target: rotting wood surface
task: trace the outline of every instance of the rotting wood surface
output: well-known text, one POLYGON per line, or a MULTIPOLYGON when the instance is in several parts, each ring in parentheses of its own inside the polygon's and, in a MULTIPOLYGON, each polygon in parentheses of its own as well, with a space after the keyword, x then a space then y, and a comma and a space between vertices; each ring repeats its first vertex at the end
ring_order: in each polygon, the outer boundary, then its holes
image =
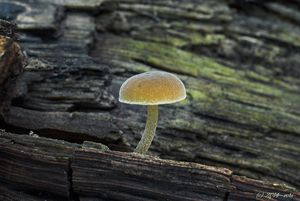
POLYGON ((101 142, 108 145, 112 150, 132 151, 140 138, 144 125, 146 111, 144 107, 121 104, 117 102, 119 87, 124 80, 134 74, 154 69, 170 71, 177 74, 184 82, 187 88, 188 100, 179 104, 161 106, 158 131, 150 150, 150 154, 169 159, 190 161, 230 168, 236 174, 262 180, 270 180, 277 183, 285 183, 299 189, 300 174, 299 167, 300 101, 299 62, 299 19, 297 15, 298 1, 289 2, 227 1, 133 1, 88 1, 84 6, 78 1, 58 1, 53 4, 46 0, 32 1, 8 1, 0 0, 0 9, 5 7, 6 16, 18 23, 19 41, 29 56, 29 64, 24 73, 17 81, 15 89, 10 91, 9 111, 3 112, 4 128, 13 132, 28 132, 32 130, 39 135, 81 143, 86 140, 101 142))
POLYGON ((86 141, 81 145, 60 140, 38 137, 35 133, 30 136, 7 133, 0 130, 0 162, 1 166, 0 177, 0 197, 2 201, 11 200, 39 200, 43 199, 50 200, 78 200, 82 201, 93 200, 148 201, 152 200, 205 201, 223 201, 254 200, 264 193, 273 193, 282 196, 289 196, 288 200, 295 201, 300 200, 300 194, 294 190, 282 185, 255 180, 235 175, 229 169, 194 163, 160 159, 156 157, 124 152, 110 151, 102 144, 86 141))

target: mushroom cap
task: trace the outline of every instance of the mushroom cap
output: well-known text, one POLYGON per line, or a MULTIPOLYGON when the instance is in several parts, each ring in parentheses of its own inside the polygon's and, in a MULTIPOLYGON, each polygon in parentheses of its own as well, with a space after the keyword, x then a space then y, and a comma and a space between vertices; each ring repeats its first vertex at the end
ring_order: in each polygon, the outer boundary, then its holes
POLYGON ((121 87, 119 93, 119 101, 125 103, 131 104, 148 105, 154 105, 174 103, 182 100, 186 98, 186 90, 184 85, 180 79, 174 75, 170 73, 159 71, 149 71, 151 72, 142 73, 131 77, 124 82, 121 87))

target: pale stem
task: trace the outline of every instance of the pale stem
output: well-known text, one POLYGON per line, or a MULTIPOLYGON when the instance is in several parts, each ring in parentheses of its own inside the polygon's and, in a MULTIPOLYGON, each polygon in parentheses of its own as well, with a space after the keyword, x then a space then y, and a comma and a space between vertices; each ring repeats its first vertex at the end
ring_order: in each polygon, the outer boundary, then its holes
POLYGON ((147 108, 147 119, 145 129, 142 137, 135 150, 135 152, 142 154, 145 154, 148 150, 150 146, 155 135, 157 125, 158 117, 158 105, 148 105, 147 108))

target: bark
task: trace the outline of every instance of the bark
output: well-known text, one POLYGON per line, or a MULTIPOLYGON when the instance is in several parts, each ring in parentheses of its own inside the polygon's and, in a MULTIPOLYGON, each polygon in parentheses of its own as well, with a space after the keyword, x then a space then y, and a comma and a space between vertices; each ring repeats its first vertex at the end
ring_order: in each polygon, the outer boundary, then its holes
POLYGON ((132 0, 110 1, 89 1, 84 4, 79 1, 55 1, 53 5, 47 0, 28 1, 4 3, 0 0, 0 5, 11 6, 6 10, 8 16, 16 21, 20 35, 20 42, 29 56, 29 63, 23 75, 18 78, 16 86, 6 94, 10 97, 9 110, 2 113, 4 123, 2 127, 10 131, 24 133, 32 130, 40 136, 62 139, 78 143, 88 140, 107 144, 112 150, 132 151, 141 137, 146 118, 146 108, 118 103, 118 90, 123 81, 132 75, 154 69, 163 70, 175 73, 182 79, 187 89, 188 97, 186 101, 178 104, 160 106, 160 114, 156 136, 150 150, 150 154, 167 159, 190 161, 229 168, 236 174, 258 179, 287 184, 296 188, 300 185, 299 157, 300 129, 300 71, 298 67, 300 63, 299 21, 298 14, 299 1, 264 1, 203 1, 199 0, 179 1, 140 1, 132 0))
POLYGON ((1 180, 0 187, 0 197, 2 201, 13 200, 37 201, 42 199, 57 200, 118 200, 122 201, 171 200, 189 201, 194 200, 220 201, 227 200, 254 200, 259 193, 266 192, 277 193, 281 195, 290 195, 289 200, 300 200, 300 194, 285 186, 275 185, 271 183, 254 180, 232 174, 231 170, 224 168, 204 165, 196 163, 165 160, 155 157, 132 153, 109 151, 106 146, 98 143, 85 141, 82 145, 53 139, 40 137, 34 134, 28 136, 8 133, 0 131, 0 159, 1 167, 0 176, 1 180))

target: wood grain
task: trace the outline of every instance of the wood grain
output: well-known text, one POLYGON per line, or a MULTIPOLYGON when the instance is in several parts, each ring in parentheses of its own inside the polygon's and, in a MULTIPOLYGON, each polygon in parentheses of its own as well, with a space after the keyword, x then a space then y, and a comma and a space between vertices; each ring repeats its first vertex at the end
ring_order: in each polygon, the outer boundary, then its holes
POLYGON ((108 150, 106 146, 93 142, 86 142, 81 145, 58 140, 40 137, 33 133, 26 135, 14 134, 0 131, 0 162, 1 166, 0 175, 0 196, 2 201, 17 200, 21 197, 26 201, 46 199, 47 200, 79 200, 83 201, 92 200, 128 200, 132 201, 153 200, 184 200, 188 201, 197 200, 209 201, 214 200, 218 201, 229 200, 253 200, 260 192, 268 192, 293 195, 288 200, 295 201, 299 200, 299 194, 295 190, 283 185, 262 181, 234 175, 231 170, 221 167, 208 166, 203 164, 161 159, 157 157, 108 150))

